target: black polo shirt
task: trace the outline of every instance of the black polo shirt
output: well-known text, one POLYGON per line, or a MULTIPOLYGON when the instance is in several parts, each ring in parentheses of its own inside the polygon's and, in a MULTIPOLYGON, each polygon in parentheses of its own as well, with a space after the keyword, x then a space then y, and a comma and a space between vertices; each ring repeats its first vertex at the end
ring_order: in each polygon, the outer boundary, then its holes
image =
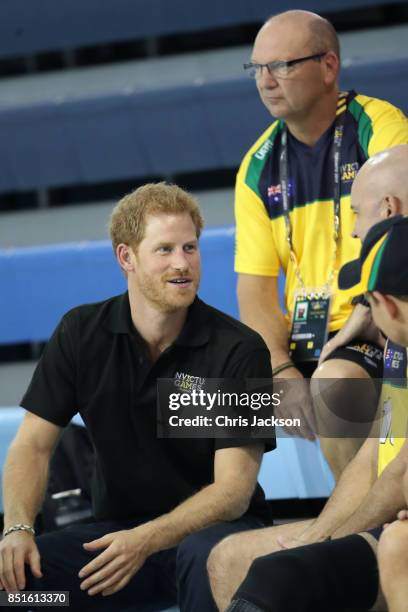
MULTIPOLYGON (((152 364, 148 357, 147 346, 132 324, 128 293, 104 301, 75 308, 64 316, 45 348, 21 405, 27 410, 61 427, 66 426, 77 412, 81 414, 95 447, 96 465, 93 487, 94 514, 97 519, 149 519, 170 511, 180 503, 213 481, 214 453, 218 448, 249 445, 251 440, 215 439, 158 439, 156 435, 156 378, 174 378, 177 372, 208 378, 271 378, 270 356, 265 344, 259 335, 238 321, 196 299, 189 309, 185 324, 177 340, 152 364)), ((250 511, 264 519, 268 517, 263 491, 258 485, 251 502, 250 511)))

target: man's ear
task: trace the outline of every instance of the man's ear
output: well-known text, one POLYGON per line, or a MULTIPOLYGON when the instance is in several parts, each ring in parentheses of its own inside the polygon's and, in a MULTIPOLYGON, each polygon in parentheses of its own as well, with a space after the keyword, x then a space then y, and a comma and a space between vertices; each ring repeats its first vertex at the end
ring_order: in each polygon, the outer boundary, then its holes
POLYGON ((383 199, 381 203, 381 207, 385 214, 383 218, 388 218, 393 217, 397 215, 402 214, 402 203, 400 199, 396 196, 389 194, 383 197, 383 199))
POLYGON ((133 255, 133 251, 130 246, 123 243, 120 243, 116 248, 116 256, 119 264, 126 274, 127 273, 134 270, 133 255))
POLYGON ((325 72, 325 80, 326 84, 336 83, 340 67, 339 59, 336 54, 332 51, 328 51, 324 57, 322 58, 322 62, 324 62, 325 72))
POLYGON ((371 293, 377 301, 385 308, 388 314, 392 320, 396 319, 398 315, 399 311, 398 306, 393 296, 385 294, 381 294, 378 290, 371 293))

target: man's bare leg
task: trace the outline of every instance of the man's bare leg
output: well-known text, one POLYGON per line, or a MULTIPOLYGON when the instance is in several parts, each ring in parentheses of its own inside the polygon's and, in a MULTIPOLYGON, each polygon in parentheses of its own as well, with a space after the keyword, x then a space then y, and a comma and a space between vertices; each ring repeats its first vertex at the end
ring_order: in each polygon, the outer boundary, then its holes
POLYGON ((374 533, 365 532, 336 539, 299 547, 295 549, 278 551, 254 560, 246 577, 234 596, 234 600, 228 608, 226 612, 264 612, 269 609, 278 612, 304 612, 316 609, 323 610, 339 609, 344 610, 372 610, 384 612, 386 608, 378 593, 379 583, 377 573, 376 550, 378 542, 374 533), (368 544, 374 554, 371 554, 362 540, 368 544))
POLYGON ((388 606, 390 612, 406 612, 408 603, 408 520, 393 522, 383 533, 380 539, 378 550, 378 556, 381 584, 388 606))
POLYGON ((359 449, 366 439, 362 438, 330 438, 322 437, 320 440, 320 445, 323 453, 330 467, 336 483, 338 482, 344 469, 357 453, 359 449))
POLYGON ((209 557, 207 565, 213 595, 219 610, 224 611, 230 603, 231 598, 245 577, 253 559, 281 549, 276 540, 277 536, 294 537, 300 536, 315 519, 244 532, 227 537, 214 548, 209 557))
POLYGON ((355 455, 370 431, 372 423, 375 417, 378 398, 378 390, 365 369, 356 363, 342 359, 333 359, 324 362, 315 372, 311 380, 311 388, 322 451, 332 471, 334 477, 337 482, 345 468, 355 455), (320 381, 325 391, 318 394, 320 381), (348 438, 347 433, 352 433, 348 438))

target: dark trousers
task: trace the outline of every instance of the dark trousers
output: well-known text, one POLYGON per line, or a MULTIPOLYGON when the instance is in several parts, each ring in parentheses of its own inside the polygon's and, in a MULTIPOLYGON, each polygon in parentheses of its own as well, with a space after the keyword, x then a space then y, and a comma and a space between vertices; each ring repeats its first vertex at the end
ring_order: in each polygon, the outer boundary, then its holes
POLYGON ((28 582, 25 590, 41 591, 70 591, 70 610, 83 611, 87 610, 121 612, 154 612, 178 604, 182 612, 217 612, 210 590, 206 567, 207 558, 212 548, 221 540, 230 534, 263 526, 261 521, 249 515, 231 522, 222 522, 188 536, 175 548, 159 552, 151 556, 134 576, 127 586, 116 594, 104 597, 100 595, 90 596, 80 590, 79 570, 102 551, 91 553, 84 550, 82 544, 98 538, 107 533, 137 526, 136 521, 109 521, 73 526, 60 531, 47 533, 40 536, 36 540, 40 553, 43 578, 35 579, 27 567, 28 582))

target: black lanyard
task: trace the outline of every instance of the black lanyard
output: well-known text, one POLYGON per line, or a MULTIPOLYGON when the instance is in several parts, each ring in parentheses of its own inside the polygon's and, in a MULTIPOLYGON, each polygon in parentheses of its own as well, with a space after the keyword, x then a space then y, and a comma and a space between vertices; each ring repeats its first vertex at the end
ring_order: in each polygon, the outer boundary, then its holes
MULTIPOLYGON (((336 259, 337 246, 340 230, 341 208, 341 148, 344 128, 345 116, 345 112, 343 112, 336 117, 334 129, 334 134, 331 152, 331 156, 333 160, 334 168, 333 178, 334 190, 333 198, 334 204, 334 237, 335 245, 334 262, 336 259)), ((281 150, 279 167, 283 209, 286 229, 286 236, 289 246, 291 259, 295 266, 295 273, 303 289, 306 289, 301 277, 296 255, 294 251, 292 237, 292 228, 290 220, 289 211, 288 168, 288 161, 287 128, 285 124, 282 132, 281 139, 281 150)), ((326 284, 330 286, 334 273, 334 268, 326 284)))

